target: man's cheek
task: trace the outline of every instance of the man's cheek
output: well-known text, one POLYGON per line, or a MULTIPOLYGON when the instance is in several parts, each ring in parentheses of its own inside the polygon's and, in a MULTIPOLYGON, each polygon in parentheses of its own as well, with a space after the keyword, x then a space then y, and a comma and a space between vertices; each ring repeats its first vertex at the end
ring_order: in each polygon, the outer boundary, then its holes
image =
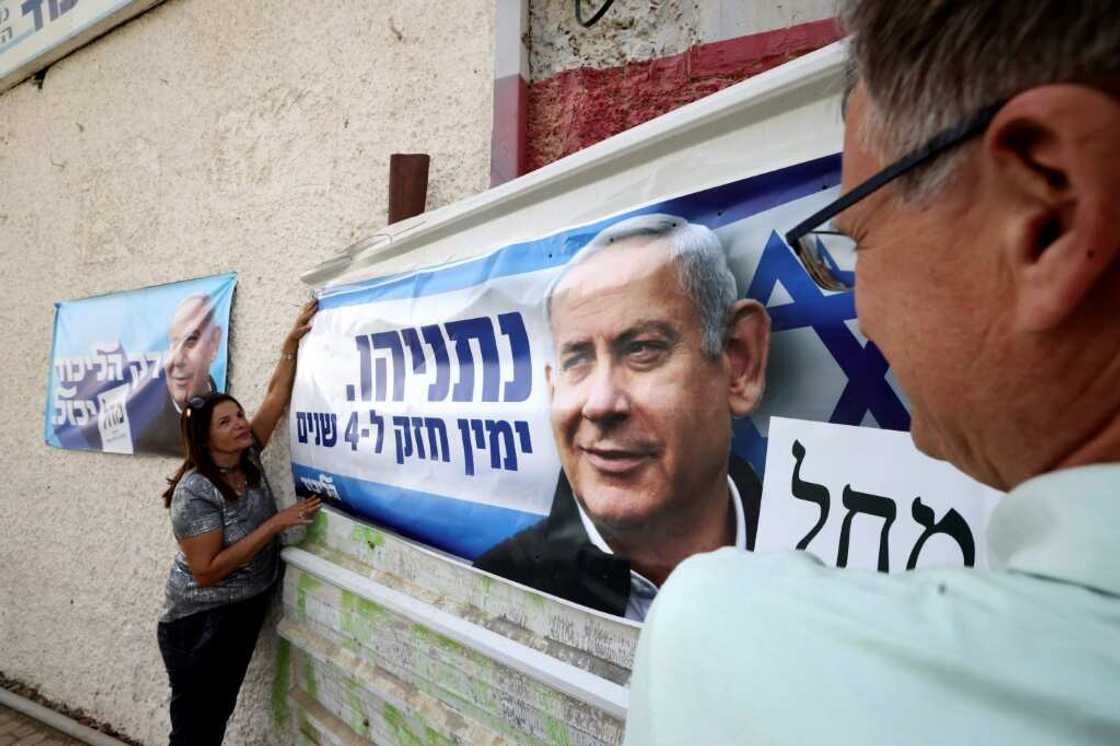
POLYGON ((578 389, 561 383, 555 386, 552 392, 550 407, 550 417, 554 428, 559 431, 574 418, 578 417, 580 409, 580 399, 578 389))
POLYGON ((700 399, 702 404, 705 397, 696 395, 695 390, 703 384, 702 379, 692 377, 708 375, 702 371, 691 371, 691 376, 679 375, 668 375, 669 371, 665 371, 642 376, 631 389, 631 399, 635 408, 657 419, 664 419, 670 423, 683 416, 688 417, 693 410, 688 405, 689 401, 700 399))
POLYGON ((189 369, 197 375, 200 371, 205 371, 208 367, 204 354, 199 350, 196 349, 191 355, 187 356, 186 362, 189 369))

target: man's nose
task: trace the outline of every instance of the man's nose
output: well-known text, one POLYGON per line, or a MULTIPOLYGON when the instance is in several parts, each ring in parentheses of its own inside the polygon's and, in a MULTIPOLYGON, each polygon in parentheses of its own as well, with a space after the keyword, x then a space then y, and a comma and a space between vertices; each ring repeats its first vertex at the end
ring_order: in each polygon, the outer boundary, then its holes
POLYGON ((593 422, 602 423, 624 418, 630 413, 630 400, 624 375, 613 365, 598 365, 585 381, 585 398, 581 412, 583 417, 593 422))
POLYGON ((182 364, 185 358, 184 352, 185 352, 184 346, 182 343, 171 346, 167 352, 165 364, 168 369, 182 364))

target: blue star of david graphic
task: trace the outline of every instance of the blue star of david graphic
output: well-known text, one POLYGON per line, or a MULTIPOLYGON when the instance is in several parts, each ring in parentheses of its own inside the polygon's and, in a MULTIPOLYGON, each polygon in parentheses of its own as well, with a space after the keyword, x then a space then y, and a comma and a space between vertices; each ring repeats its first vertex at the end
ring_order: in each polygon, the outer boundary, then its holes
MULTIPOLYGON (((812 327, 848 380, 828 420, 836 424, 860 425, 869 411, 883 429, 910 430, 910 416, 904 404, 885 378, 889 365, 874 343, 862 344, 845 322, 856 318, 853 293, 825 293, 814 283, 793 254, 776 232, 772 232, 763 251, 758 267, 746 295, 765 304, 779 281, 794 301, 769 309, 773 332, 812 327)), ((767 440, 748 417, 735 423, 732 450, 747 459, 760 475, 764 471, 767 440)))

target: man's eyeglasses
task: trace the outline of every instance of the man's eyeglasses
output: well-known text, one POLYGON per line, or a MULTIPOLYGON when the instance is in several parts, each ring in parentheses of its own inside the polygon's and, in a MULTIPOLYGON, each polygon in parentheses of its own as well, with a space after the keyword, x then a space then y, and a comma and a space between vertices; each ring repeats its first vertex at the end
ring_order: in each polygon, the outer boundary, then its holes
POLYGON ((786 240, 797 255, 814 281, 823 289, 834 291, 852 290, 855 283, 856 242, 833 227, 833 220, 837 215, 894 180, 959 144, 983 132, 1006 101, 1000 101, 981 110, 976 116, 937 135, 923 145, 882 170, 797 225, 785 234, 786 240))

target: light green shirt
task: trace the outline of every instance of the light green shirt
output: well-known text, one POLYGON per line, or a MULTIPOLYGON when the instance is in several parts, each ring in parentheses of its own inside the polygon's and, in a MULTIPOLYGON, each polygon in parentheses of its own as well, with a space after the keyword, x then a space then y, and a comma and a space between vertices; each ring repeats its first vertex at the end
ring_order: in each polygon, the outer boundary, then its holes
POLYGON ((991 519, 987 538, 991 571, 963 569, 921 570, 893 575, 827 568, 805 552, 753 556, 728 549, 690 559, 676 569, 658 595, 643 629, 632 679, 626 737, 627 746, 682 744, 858 744, 862 746, 914 744, 1120 744, 1120 464, 1102 464, 1050 473, 1021 484, 1000 503, 991 519))

